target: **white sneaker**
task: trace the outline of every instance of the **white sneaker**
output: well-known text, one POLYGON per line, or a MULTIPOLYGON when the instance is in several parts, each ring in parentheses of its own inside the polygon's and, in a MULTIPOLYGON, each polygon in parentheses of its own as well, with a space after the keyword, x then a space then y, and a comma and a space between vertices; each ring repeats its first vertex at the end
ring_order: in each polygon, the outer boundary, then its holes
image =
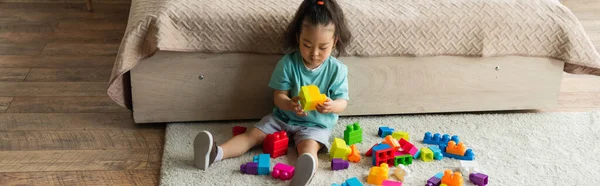
POLYGON ((316 158, 312 156, 312 155, 308 153, 304 153, 298 157, 296 164, 294 176, 292 178, 290 182, 290 186, 307 186, 311 181, 317 169, 316 166, 317 165, 316 158))
POLYGON ((211 165, 214 163, 217 153, 217 148, 216 144, 213 139, 213 137, 211 133, 207 131, 201 131, 196 137, 194 141, 194 166, 202 170, 206 170, 211 165))

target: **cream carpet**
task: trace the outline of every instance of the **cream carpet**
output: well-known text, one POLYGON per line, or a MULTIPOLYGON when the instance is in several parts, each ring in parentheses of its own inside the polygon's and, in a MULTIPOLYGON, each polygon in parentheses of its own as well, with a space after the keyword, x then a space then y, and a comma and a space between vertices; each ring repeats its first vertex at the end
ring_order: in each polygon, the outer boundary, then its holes
MULTIPOLYGON (((343 138, 343 131, 346 125, 358 121, 363 129, 363 143, 357 145, 362 155, 374 144, 383 140, 377 136, 378 126, 387 126, 410 133, 410 140, 419 148, 426 146, 421 142, 425 132, 446 133, 459 136, 460 140, 473 150, 480 170, 489 175, 489 185, 600 185, 600 111, 594 112, 482 114, 403 115, 397 116, 343 117, 338 124, 333 136, 343 138)), ((193 166, 192 142, 196 134, 204 129, 214 133, 217 143, 221 143, 231 137, 231 128, 235 125, 253 126, 253 121, 243 122, 176 123, 168 125, 167 129, 160 181, 161 185, 284 185, 289 183, 268 176, 250 175, 243 174, 238 170, 241 164, 251 161, 253 156, 261 152, 259 148, 254 149, 240 157, 229 159, 213 164, 208 171, 201 171, 193 166)), ((329 155, 322 152, 319 157, 319 171, 313 180, 312 185, 329 185, 342 182, 351 177, 358 177, 366 186, 366 177, 371 166, 371 157, 363 156, 360 163, 351 163, 349 170, 331 171, 329 155)), ((403 185, 424 185, 427 179, 446 168, 454 168, 459 166, 459 160, 445 158, 441 161, 425 162, 416 159, 409 167, 411 172, 403 185)), ((297 155, 292 148, 288 148, 288 155, 271 160, 271 167, 278 162, 293 164, 297 155)), ((465 185, 472 185, 466 176, 465 185)))

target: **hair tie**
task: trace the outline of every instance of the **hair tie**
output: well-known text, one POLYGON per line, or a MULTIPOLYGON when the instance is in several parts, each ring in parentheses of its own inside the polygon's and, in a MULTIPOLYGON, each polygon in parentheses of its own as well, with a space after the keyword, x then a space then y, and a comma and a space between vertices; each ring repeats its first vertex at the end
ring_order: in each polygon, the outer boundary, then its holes
POLYGON ((320 5, 324 5, 324 2, 322 1, 318 1, 317 4, 320 5))

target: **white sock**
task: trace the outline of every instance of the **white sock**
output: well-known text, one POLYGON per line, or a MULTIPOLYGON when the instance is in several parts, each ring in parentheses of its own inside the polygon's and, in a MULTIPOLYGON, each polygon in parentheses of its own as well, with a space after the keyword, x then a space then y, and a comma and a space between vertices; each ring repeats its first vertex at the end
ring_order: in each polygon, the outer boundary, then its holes
POLYGON ((219 146, 217 146, 217 154, 215 158, 215 162, 218 161, 222 160, 223 156, 223 149, 219 146))

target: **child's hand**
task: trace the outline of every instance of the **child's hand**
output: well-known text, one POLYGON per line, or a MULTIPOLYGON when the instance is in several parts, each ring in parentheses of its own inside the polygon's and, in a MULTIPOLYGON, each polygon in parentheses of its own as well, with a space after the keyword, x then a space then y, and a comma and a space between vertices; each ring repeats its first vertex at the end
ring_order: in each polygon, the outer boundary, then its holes
POLYGON ((334 101, 329 98, 327 98, 327 100, 322 104, 318 104, 316 107, 317 111, 320 113, 325 114, 333 112, 333 107, 334 101))
POLYGON ((301 106, 298 102, 300 98, 297 96, 292 98, 291 99, 289 107, 293 111, 299 116, 307 116, 308 114, 302 110, 301 106))

